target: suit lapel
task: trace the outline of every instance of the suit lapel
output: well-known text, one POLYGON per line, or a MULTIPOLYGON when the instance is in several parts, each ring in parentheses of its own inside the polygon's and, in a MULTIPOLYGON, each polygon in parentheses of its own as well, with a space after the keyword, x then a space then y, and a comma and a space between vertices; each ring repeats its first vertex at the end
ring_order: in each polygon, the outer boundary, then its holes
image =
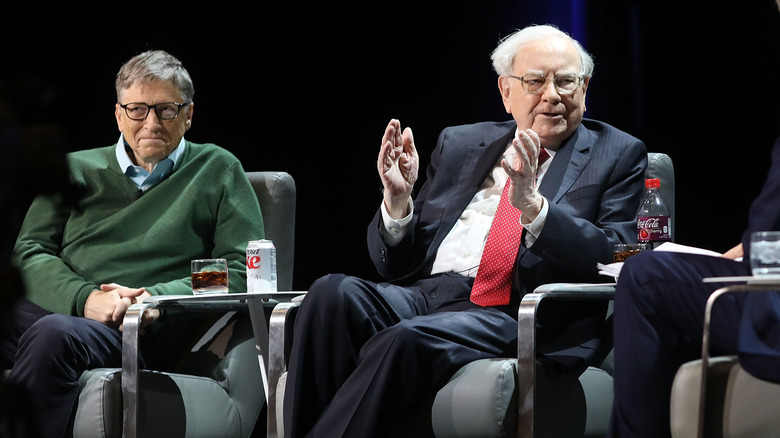
POLYGON ((553 203, 557 203, 570 190, 581 174, 590 160, 590 148, 593 140, 586 129, 580 125, 575 132, 557 152, 539 188, 539 192, 553 203))
POLYGON ((480 144, 467 148, 462 156, 458 158, 461 162, 457 186, 461 188, 453 201, 449 203, 447 209, 442 212, 440 225, 432 243, 429 247, 431 252, 435 252, 440 244, 452 228, 479 189, 498 160, 509 145, 516 130, 514 125, 507 134, 497 139, 491 138, 483 138, 480 144))

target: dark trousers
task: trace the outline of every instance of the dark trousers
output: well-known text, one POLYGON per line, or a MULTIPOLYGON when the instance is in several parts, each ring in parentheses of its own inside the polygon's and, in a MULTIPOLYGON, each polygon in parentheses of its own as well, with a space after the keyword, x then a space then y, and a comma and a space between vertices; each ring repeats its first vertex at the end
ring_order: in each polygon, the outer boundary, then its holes
MULTIPOLYGON (((8 404, 16 412, 3 412, 0 416, 0 437, 70 437, 69 423, 80 392, 79 379, 84 370, 104 367, 121 368, 122 335, 119 330, 90 319, 51 313, 22 298, 18 301, 13 311, 10 333, 0 337, 0 369, 11 369, 4 388, 17 399, 8 404)), ((139 366, 165 371, 171 370, 187 347, 187 340, 192 337, 193 327, 199 327, 202 316, 178 315, 166 315, 165 321, 161 320, 149 326, 141 344, 141 356, 139 366)))
MULTIPOLYGON (((469 301, 471 280, 458 274, 436 276, 404 287, 386 283, 374 283, 343 275, 330 275, 317 280, 311 287, 297 315, 284 403, 284 434, 289 437, 375 437, 398 432, 398 427, 441 388, 460 366, 478 359, 516 354, 517 321, 499 309, 478 307, 469 301)), ((431 430, 405 430, 403 436, 426 435, 431 430)))
MULTIPOLYGON (((705 304, 710 294, 723 284, 702 283, 702 278, 713 277, 751 275, 749 268, 741 263, 717 257, 663 252, 641 253, 629 259, 621 271, 616 291, 614 314, 615 395, 609 436, 622 438, 635 437, 661 438, 670 436, 670 397, 673 378, 682 363, 700 358, 705 304)), ((710 350, 711 354, 736 354, 739 324, 744 304, 744 295, 729 294, 718 300, 713 310, 710 350)))
POLYGON ((27 417, 9 416, 4 427, 9 431, 21 426, 7 423, 28 420, 21 427, 30 432, 28 427, 34 427, 40 437, 61 437, 71 435, 66 430, 79 393, 79 377, 84 370, 101 367, 121 367, 121 332, 96 321, 89 319, 50 313, 23 299, 18 302, 14 314, 12 334, 4 339, 0 348, 3 367, 13 364, 6 384, 13 392, 20 395, 26 406, 18 406, 19 414, 27 417))

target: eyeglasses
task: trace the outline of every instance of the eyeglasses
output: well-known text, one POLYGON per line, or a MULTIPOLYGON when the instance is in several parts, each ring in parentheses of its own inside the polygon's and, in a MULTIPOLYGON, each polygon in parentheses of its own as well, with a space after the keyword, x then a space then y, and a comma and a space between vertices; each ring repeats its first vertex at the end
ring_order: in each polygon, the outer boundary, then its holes
MULTIPOLYGON (((509 75, 508 76, 520 81, 525 91, 529 94, 542 94, 546 88, 548 80, 546 76, 535 74, 527 74, 521 77, 509 75)), ((565 95, 569 95, 574 93, 582 82, 583 77, 572 74, 565 74, 558 76, 554 76, 553 83, 558 94, 565 95)))
POLYGON ((151 105, 143 103, 129 103, 124 105, 120 104, 120 107, 124 109, 128 117, 132 120, 141 121, 147 119, 150 110, 154 109, 155 112, 158 119, 163 120, 171 120, 177 117, 182 107, 188 105, 187 103, 167 102, 151 105))

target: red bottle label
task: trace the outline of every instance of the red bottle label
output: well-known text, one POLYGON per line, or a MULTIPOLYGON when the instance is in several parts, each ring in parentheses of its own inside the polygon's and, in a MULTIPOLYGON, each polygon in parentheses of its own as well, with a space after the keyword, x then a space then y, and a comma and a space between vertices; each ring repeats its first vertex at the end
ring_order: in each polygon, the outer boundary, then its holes
POLYGON ((651 216, 649 217, 639 217, 637 221, 638 240, 641 244, 643 242, 660 241, 670 241, 671 231, 669 221, 669 216, 651 216))

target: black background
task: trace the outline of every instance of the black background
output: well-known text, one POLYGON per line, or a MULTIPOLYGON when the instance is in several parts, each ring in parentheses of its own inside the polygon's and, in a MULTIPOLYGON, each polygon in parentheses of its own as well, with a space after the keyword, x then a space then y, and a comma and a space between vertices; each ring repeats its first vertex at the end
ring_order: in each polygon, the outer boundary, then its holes
POLYGON ((440 130, 449 125, 510 118, 503 110, 489 56, 499 39, 526 25, 552 23, 576 37, 595 56, 596 70, 588 91, 586 116, 608 122, 644 140, 650 151, 668 153, 674 161, 677 181, 677 242, 722 251, 736 244, 745 226, 748 206, 759 190, 769 165, 769 149, 780 132, 780 14, 774 0, 753 0, 736 3, 661 1, 489 1, 362 3, 334 5, 293 2, 249 7, 213 4, 206 8, 183 4, 166 11, 146 3, 119 5, 120 14, 96 12, 83 20, 51 10, 39 15, 20 15, 15 27, 2 30, 4 52, 0 85, 23 103, 16 109, 26 123, 55 123, 64 129, 68 151, 103 146, 116 142, 114 77, 122 62, 147 49, 164 49, 181 59, 193 78, 196 87, 193 127, 185 136, 191 141, 216 143, 234 152, 248 170, 287 170, 296 179, 298 191, 296 234, 295 289, 305 289, 316 278, 332 271, 377 278, 366 251, 365 228, 382 199, 375 165, 381 136, 389 118, 399 118, 404 126, 412 126, 422 162, 421 177, 440 130))

